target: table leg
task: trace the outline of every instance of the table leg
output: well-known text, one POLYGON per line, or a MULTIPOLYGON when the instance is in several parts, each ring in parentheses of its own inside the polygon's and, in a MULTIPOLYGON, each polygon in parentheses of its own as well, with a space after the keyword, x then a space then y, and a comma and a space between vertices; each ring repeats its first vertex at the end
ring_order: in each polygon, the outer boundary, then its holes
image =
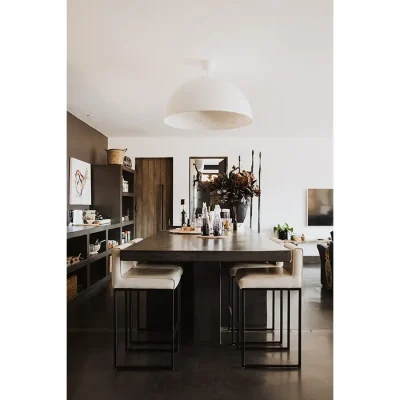
POLYGON ((221 264, 216 262, 210 262, 206 263, 193 263, 193 343, 210 343, 221 344, 221 278, 220 274, 221 270, 221 264))

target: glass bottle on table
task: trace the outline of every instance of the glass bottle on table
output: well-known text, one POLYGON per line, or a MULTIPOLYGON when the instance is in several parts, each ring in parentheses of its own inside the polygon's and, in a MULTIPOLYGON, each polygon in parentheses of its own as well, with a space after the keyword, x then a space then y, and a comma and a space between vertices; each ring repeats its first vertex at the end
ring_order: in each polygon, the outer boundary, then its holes
POLYGON ((203 210, 202 229, 202 235, 205 236, 209 236, 210 234, 210 224, 209 217, 208 213, 207 208, 205 205, 205 203, 203 203, 203 210))
POLYGON ((223 227, 222 223, 220 206, 216 204, 215 208, 215 212, 213 224, 213 232, 214 236, 222 236, 223 231, 223 227))
POLYGON ((186 226, 187 216, 185 209, 184 210, 185 200, 183 199, 181 199, 182 212, 181 213, 181 226, 184 227, 186 226))

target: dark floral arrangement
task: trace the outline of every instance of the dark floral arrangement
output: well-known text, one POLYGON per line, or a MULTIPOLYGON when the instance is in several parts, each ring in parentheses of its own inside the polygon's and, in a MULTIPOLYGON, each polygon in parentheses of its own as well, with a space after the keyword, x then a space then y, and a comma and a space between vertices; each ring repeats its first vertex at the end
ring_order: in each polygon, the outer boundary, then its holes
POLYGON ((198 182, 198 190, 204 191, 209 190, 210 192, 210 197, 219 204, 245 202, 253 197, 260 197, 261 191, 258 185, 256 185, 257 180, 255 178, 254 174, 246 170, 239 171, 239 167, 233 166, 228 175, 225 173, 220 173, 209 181, 205 182, 198 182))

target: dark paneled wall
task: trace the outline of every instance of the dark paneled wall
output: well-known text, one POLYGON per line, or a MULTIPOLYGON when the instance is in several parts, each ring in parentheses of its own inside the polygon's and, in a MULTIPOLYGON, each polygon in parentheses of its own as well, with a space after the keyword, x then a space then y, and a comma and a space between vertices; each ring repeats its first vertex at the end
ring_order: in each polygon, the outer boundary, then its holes
POLYGON ((108 149, 108 138, 98 131, 91 127, 68 112, 67 113, 67 197, 68 209, 85 209, 89 207, 85 206, 81 206, 77 205, 69 206, 68 200, 69 198, 69 159, 71 157, 93 164, 107 164, 107 155, 105 149, 108 149))

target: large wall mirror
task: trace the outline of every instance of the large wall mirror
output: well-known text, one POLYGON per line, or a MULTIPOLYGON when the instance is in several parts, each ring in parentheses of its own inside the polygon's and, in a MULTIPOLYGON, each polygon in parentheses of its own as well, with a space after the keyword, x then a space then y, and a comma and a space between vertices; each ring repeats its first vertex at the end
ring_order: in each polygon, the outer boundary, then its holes
POLYGON ((198 188, 198 182, 204 182, 210 180, 219 173, 227 173, 228 157, 189 157, 189 217, 191 222, 196 214, 201 214, 203 201, 209 206, 210 204, 210 193, 206 191, 200 191, 198 188))

